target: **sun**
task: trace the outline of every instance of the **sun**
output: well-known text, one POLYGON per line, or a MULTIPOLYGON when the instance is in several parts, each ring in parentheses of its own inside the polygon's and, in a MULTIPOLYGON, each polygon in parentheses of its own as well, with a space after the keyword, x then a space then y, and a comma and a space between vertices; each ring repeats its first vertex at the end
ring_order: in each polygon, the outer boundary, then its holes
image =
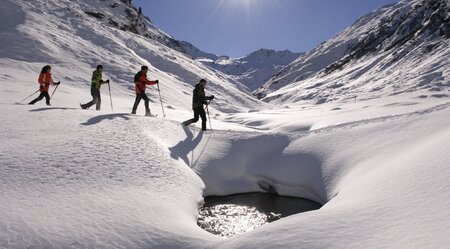
POLYGON ((220 0, 219 5, 225 8, 235 9, 246 9, 244 10, 249 11, 253 8, 258 4, 258 0, 220 0))

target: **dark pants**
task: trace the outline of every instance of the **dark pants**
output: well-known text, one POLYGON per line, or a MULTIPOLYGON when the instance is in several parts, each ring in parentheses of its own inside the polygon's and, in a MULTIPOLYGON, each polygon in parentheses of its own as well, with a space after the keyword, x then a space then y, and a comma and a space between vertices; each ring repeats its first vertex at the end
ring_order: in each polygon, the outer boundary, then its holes
POLYGON ((93 100, 85 104, 84 104, 80 106, 84 109, 90 108, 90 107, 95 104, 96 106, 96 110, 100 110, 101 104, 101 97, 99 89, 94 88, 96 87, 91 87, 91 95, 93 98, 93 100))
POLYGON ((150 115, 149 103, 149 99, 145 93, 146 92, 142 92, 138 94, 137 93, 136 98, 133 106, 132 113, 132 114, 136 114, 136 110, 142 98, 145 102, 145 105, 146 115, 150 115))
POLYGON ((38 97, 30 102, 29 104, 32 105, 41 100, 45 97, 46 101, 46 104, 49 105, 50 105, 50 97, 48 93, 49 92, 42 91, 38 97))
POLYGON ((205 111, 202 106, 197 108, 194 108, 194 118, 183 122, 184 125, 189 125, 192 123, 196 123, 199 119, 200 116, 202 120, 202 130, 206 130, 206 124, 207 120, 205 111))

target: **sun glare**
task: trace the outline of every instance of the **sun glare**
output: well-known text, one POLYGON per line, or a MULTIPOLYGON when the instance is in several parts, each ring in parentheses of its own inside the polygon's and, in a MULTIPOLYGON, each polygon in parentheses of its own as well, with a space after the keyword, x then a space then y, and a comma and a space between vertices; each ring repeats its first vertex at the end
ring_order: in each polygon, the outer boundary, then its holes
POLYGON ((220 0, 219 5, 220 6, 223 8, 237 10, 244 10, 248 12, 250 15, 252 8, 254 8, 258 3, 258 1, 256 0, 220 0))

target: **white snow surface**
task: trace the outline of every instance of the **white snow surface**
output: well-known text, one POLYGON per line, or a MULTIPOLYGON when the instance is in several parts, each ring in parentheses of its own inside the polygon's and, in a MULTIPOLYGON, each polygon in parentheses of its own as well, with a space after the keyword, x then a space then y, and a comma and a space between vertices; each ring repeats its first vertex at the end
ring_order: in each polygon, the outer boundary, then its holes
POLYGON ((253 93, 269 102, 281 104, 301 101, 320 104, 321 103, 354 98, 363 99, 377 98, 411 92, 420 92, 424 95, 436 95, 446 97, 450 95, 450 19, 450 2, 446 0, 403 0, 396 4, 391 4, 378 9, 359 19, 350 27, 301 56, 284 68, 253 93))
MULTIPOLYGON (((221 81, 221 75, 159 43, 100 24, 90 17, 64 17, 64 11, 53 13, 49 11, 70 3, 63 1, 2 1, 1 9, 0 41, 7 46, 0 51, 0 126, 1 130, 0 161, 0 248, 436 248, 447 248, 450 243, 450 180, 450 149, 450 103, 448 97, 434 96, 413 92, 364 100, 356 99, 313 105, 301 103, 277 106, 262 103, 241 92, 229 81, 221 81), (320 209, 287 217, 232 239, 225 239, 208 233, 197 226, 198 205, 204 196, 261 191, 270 184, 282 195, 310 198, 325 205, 320 209), (193 80, 206 74, 215 84, 208 85, 206 91, 221 96, 224 100, 212 103, 209 109, 213 131, 199 132, 199 124, 185 129, 179 123, 193 116, 190 109, 193 80), (159 116, 155 118, 143 117, 143 103, 139 106, 138 115, 129 115, 135 94, 130 82, 134 73, 142 63, 150 65, 150 77, 160 80, 165 118, 162 113, 158 92, 153 88, 148 89, 151 111, 159 116), (47 63, 52 63, 54 79, 62 81, 48 107, 42 100, 33 106, 16 104, 36 90, 38 72, 47 63), (104 63, 104 78, 112 79, 113 112, 107 86, 102 87, 102 111, 80 110, 78 103, 90 101, 89 86, 90 74, 97 63, 104 63), (115 42, 103 39, 107 33, 114 33, 109 38, 115 42), (89 26, 95 26, 95 32, 88 33, 89 26)), ((71 6, 75 9, 94 3, 104 6, 117 1, 74 1, 71 6)))

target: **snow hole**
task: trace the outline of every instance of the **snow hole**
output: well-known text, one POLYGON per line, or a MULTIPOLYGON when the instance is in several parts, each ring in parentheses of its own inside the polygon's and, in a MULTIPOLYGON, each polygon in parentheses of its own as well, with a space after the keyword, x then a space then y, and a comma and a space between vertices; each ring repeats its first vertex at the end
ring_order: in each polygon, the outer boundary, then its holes
POLYGON ((224 196, 215 196, 205 197, 204 202, 200 207, 199 216, 197 223, 201 228, 211 233, 222 237, 229 238, 251 231, 267 223, 295 214, 309 211, 319 209, 322 205, 307 199, 293 197, 289 197, 268 193, 246 193, 224 196))

